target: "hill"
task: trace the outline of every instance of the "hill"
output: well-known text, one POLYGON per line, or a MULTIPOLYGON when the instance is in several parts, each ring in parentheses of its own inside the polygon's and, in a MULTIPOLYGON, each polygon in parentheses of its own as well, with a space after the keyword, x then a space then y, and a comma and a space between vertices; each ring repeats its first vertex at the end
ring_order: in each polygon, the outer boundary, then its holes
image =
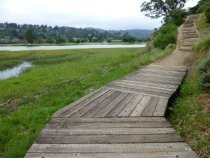
POLYGON ((111 32, 119 32, 123 34, 127 34, 126 33, 131 36, 139 39, 146 39, 150 38, 150 37, 153 32, 153 30, 141 29, 132 29, 128 30, 122 30, 118 31, 114 30, 111 30, 111 32))

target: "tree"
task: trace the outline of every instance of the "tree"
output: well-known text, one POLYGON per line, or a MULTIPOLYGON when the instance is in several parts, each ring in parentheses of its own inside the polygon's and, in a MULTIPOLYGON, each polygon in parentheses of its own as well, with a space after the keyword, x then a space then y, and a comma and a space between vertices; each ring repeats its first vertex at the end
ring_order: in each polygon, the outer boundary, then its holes
POLYGON ((25 39, 26 37, 27 42, 32 44, 34 42, 34 38, 35 38, 33 29, 30 28, 26 30, 25 39))
POLYGON ((148 2, 144 1, 141 5, 141 11, 146 13, 145 15, 154 19, 162 17, 164 17, 164 20, 167 21, 169 20, 171 16, 171 12, 178 9, 182 9, 184 6, 187 0, 151 0, 148 2))
POLYGON ((136 38, 131 36, 127 33, 125 33, 123 37, 123 42, 134 43, 136 40, 136 38))

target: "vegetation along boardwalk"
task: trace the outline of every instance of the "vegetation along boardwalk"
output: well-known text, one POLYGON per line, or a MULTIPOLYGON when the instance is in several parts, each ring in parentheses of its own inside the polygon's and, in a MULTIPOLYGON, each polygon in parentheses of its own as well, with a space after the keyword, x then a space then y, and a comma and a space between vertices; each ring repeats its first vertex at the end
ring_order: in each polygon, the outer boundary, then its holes
MULTIPOLYGON (((157 64, 152 64, 122 79, 114 81, 98 90, 84 97, 79 100, 55 113, 52 119, 41 132, 41 133, 26 155, 26 157, 50 157, 92 158, 168 158, 196 158, 197 156, 178 134, 174 130, 164 117, 169 99, 176 91, 185 75, 187 68, 181 65, 175 66, 169 66, 161 63, 157 64)), ((194 17, 190 16, 186 21, 182 29, 183 33, 183 38, 182 45, 177 51, 184 53, 190 50, 191 43, 195 42, 198 38, 194 26, 194 17)))

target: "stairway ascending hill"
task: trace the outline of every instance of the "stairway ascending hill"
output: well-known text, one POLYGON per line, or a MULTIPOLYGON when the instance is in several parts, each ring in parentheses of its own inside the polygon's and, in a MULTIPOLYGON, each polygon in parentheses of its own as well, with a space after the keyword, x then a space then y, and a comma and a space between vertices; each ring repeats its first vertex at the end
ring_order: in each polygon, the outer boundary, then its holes
POLYGON ((181 36, 180 38, 178 50, 180 51, 187 52, 191 52, 193 47, 199 40, 199 35, 196 29, 195 23, 195 19, 198 17, 196 15, 192 15, 188 17, 184 23, 181 30, 182 30, 181 32, 181 36))

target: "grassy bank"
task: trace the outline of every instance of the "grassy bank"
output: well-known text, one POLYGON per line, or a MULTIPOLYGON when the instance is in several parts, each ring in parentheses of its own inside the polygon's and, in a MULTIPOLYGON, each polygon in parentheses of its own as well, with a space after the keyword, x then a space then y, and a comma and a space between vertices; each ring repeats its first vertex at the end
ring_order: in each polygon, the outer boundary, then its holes
POLYGON ((76 50, 45 51, 15 52, 0 52, 0 68, 10 67, 23 61, 31 61, 35 66, 19 77, 0 81, 0 103, 9 102, 0 109, 0 151, 3 157, 23 157, 25 153, 33 142, 40 131, 49 120, 54 112, 77 99, 111 81, 119 78, 137 69, 158 59, 162 58, 171 53, 174 48, 169 48, 164 51, 145 51, 144 49, 134 48, 127 49, 98 49, 76 50))
MULTIPOLYGON (((179 96, 177 98, 174 104, 172 105, 174 109, 168 118, 177 131, 190 145, 200 156, 200 157, 205 158, 209 157, 210 147, 209 140, 210 142, 210 127, 209 129, 210 121, 210 89, 202 87, 202 74, 199 69, 206 59, 210 57, 209 42, 201 42, 196 48, 197 52, 194 52, 194 59, 190 68, 190 70, 184 82, 181 87, 179 96)), ((198 29, 201 33, 201 38, 206 38, 206 36, 203 36, 202 33, 206 31, 203 30, 209 30, 209 25, 205 23, 205 19, 204 16, 200 16, 197 22, 198 29)))

